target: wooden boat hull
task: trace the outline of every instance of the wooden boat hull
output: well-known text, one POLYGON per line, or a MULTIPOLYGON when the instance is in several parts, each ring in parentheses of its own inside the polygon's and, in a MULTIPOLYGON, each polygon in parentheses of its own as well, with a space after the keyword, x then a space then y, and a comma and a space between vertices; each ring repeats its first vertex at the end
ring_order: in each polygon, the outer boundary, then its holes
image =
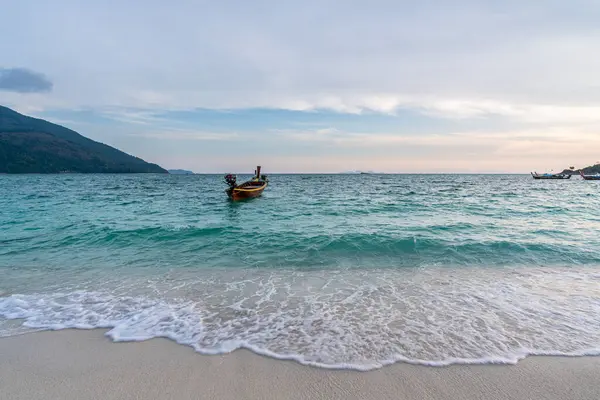
POLYGON ((229 190, 226 192, 231 200, 235 201, 254 198, 261 196, 264 190, 267 186, 267 183, 263 183, 262 185, 246 186, 237 187, 229 190))
POLYGON ((531 173, 533 174, 531 174, 534 179, 549 180, 555 180, 566 179, 570 179, 572 175, 542 175, 531 173))
POLYGON ((596 180, 600 181, 600 175, 586 175, 582 173, 580 173, 581 177, 585 180, 596 180))
POLYGON ((225 182, 229 185, 229 189, 225 191, 230 199, 234 201, 255 198, 261 196, 268 183, 268 179, 265 175, 261 175, 261 166, 257 166, 254 177, 250 180, 238 185, 236 182, 237 179, 235 175, 229 174, 225 176, 225 182))

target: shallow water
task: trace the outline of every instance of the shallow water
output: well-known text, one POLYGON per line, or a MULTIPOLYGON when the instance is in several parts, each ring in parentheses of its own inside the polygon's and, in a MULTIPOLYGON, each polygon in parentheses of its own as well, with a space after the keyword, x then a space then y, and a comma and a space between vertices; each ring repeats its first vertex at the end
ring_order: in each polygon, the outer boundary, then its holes
POLYGON ((600 350, 600 184, 574 179, 567 181, 535 181, 528 176, 508 175, 274 175, 262 198, 233 204, 226 199, 221 176, 102 175, 0 176, 0 335, 11 335, 30 329, 111 327, 108 335, 116 340, 141 340, 158 336, 171 338, 209 355, 246 347, 260 353, 326 367, 369 369, 397 361, 441 365, 453 363, 515 362, 528 354, 597 354, 600 350))

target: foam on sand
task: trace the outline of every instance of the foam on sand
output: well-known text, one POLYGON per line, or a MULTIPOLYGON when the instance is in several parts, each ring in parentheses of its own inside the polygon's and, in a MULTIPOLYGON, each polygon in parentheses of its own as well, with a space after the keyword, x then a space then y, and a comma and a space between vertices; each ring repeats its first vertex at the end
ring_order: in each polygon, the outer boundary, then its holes
POLYGON ((150 279, 138 277, 103 285, 95 284, 95 289, 12 294, 0 299, 0 330, 4 336, 16 333, 14 323, 8 328, 1 321, 21 319, 26 327, 49 330, 108 328, 107 335, 115 341, 141 341, 162 336, 191 347, 203 354, 225 354, 242 347, 274 358, 295 360, 301 363, 320 367, 368 370, 401 361, 409 363, 439 366, 455 364, 515 363, 528 355, 561 355, 576 356, 600 354, 600 287, 596 284, 600 274, 596 268, 428 268, 430 269, 308 271, 286 270, 214 270, 187 276, 179 271, 150 279))

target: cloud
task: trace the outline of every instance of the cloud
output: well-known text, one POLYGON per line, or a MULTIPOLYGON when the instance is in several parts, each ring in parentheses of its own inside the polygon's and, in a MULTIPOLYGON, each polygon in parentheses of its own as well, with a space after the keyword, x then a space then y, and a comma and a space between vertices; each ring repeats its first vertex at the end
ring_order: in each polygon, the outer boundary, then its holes
POLYGON ((135 133, 131 133, 130 136, 138 138, 143 138, 173 141, 228 141, 237 139, 241 136, 234 132, 223 133, 178 129, 172 129, 168 130, 147 131, 135 133))
POLYGON ((498 164, 506 162, 499 170, 504 171, 518 171, 522 168, 540 161, 547 163, 551 160, 557 163, 557 168, 564 168, 577 160, 592 160, 580 162, 592 162, 600 145, 600 136, 597 129, 589 129, 573 127, 560 127, 540 130, 535 128, 522 130, 491 132, 483 131, 455 132, 421 135, 414 134, 402 135, 393 132, 385 133, 361 133, 337 131, 324 135, 318 130, 290 130, 274 132, 299 143, 313 143, 319 146, 334 146, 339 149, 356 150, 360 154, 370 155, 373 159, 387 156, 398 155, 396 165, 406 167, 407 161, 422 157, 430 163, 429 167, 451 169, 451 165, 464 165, 463 158, 473 163, 472 167, 493 163, 498 164))
POLYGON ((53 89, 53 84, 47 77, 40 73, 23 68, 0 68, 0 90, 22 93, 32 93, 49 92, 53 89))
POLYGON ((393 113, 406 106, 424 110, 442 111, 444 116, 466 118, 480 111, 472 106, 487 102, 501 105, 594 106, 600 104, 600 58, 596 56, 600 38, 596 23, 600 17, 600 4, 590 0, 532 2, 483 0, 429 1, 416 4, 406 0, 378 0, 372 3, 323 1, 309 0, 299 3, 258 0, 253 6, 232 2, 185 2, 174 8, 157 0, 146 1, 142 10, 132 2, 84 4, 74 0, 60 0, 52 5, 26 0, 10 3, 7 15, 15 15, 0 26, 0 52, 15 55, 15 63, 41 65, 52 75, 57 86, 54 97, 69 107, 119 107, 161 109, 211 108, 216 109, 268 107, 295 110, 329 109, 344 113, 378 112, 393 113), (60 57, 56 57, 56 43, 60 43, 60 57))
MULTIPOLYGON (((593 0, 502 1, 486 0, 433 0, 422 2, 403 0, 375 0, 371 2, 320 0, 284 2, 274 0, 202 2, 185 1, 173 7, 161 0, 146 0, 142 9, 134 2, 86 2, 66 0, 45 3, 34 0, 21 0, 4 6, 3 13, 11 16, 0 23, 0 54, 11 55, 11 65, 35 66, 53 78, 52 94, 0 92, 1 102, 21 110, 62 111, 82 108, 102 115, 101 124, 89 124, 96 139, 110 139, 132 151, 147 151, 159 157, 172 138, 171 154, 175 157, 193 149, 195 153, 223 158, 222 164, 231 163, 226 145, 257 146, 251 157, 269 157, 285 166, 286 156, 297 163, 285 168, 330 170, 375 169, 397 171, 418 169, 451 170, 477 169, 528 170, 532 164, 561 166, 589 158, 600 143, 595 138, 600 130, 600 30, 600 4, 593 0), (216 118, 205 110, 233 111, 230 118, 216 118), (263 109, 296 110, 275 115, 263 109), (309 153, 315 158, 302 167, 302 159, 309 153), (355 158, 367 165, 353 165, 355 158)), ((254 158, 239 159, 240 164, 254 164, 254 158)))
POLYGON ((600 101, 583 105, 564 105, 537 103, 521 103, 517 102, 511 103, 482 99, 477 101, 465 99, 444 100, 424 99, 420 101, 413 101, 411 105, 406 104, 405 107, 418 109, 426 114, 437 117, 459 119, 468 119, 495 116, 508 118, 514 121, 524 123, 553 125, 567 123, 580 125, 581 124, 600 123, 600 101))
POLYGON ((113 120, 128 123, 128 124, 145 125, 157 124, 158 123, 165 122, 165 120, 160 118, 155 115, 155 113, 149 110, 140 110, 120 109, 110 108, 112 109, 101 110, 101 114, 105 117, 113 120))

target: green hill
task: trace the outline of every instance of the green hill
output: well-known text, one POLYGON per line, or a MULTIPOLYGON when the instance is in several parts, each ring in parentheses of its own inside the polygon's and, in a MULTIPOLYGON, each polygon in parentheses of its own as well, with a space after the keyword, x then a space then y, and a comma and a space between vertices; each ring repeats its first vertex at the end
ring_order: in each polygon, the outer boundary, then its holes
POLYGON ((0 106, 0 173, 56 173, 63 172, 86 173, 167 173, 166 170, 155 164, 148 163, 141 159, 130 155, 107 145, 89 139, 72 130, 47 121, 26 116, 6 107, 0 106))
POLYGON ((562 173, 571 174, 579 174, 581 170, 584 174, 600 174, 600 163, 597 163, 597 164, 580 169, 575 169, 573 170, 569 169, 565 169, 562 173))
POLYGON ((590 166, 582 169, 583 173, 586 174, 600 174, 600 164, 595 164, 597 165, 590 166))

